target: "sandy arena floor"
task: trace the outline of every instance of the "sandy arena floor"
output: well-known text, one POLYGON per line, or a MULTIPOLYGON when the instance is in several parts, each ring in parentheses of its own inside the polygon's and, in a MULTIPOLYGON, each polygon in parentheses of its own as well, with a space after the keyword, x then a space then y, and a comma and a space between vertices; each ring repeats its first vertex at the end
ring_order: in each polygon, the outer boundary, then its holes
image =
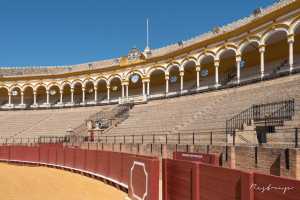
POLYGON ((44 167, 40 167, 20 166, 2 163, 0 163, 0 199, 3 200, 123 200, 128 195, 115 188, 103 183, 100 181, 77 174, 66 171, 44 167))

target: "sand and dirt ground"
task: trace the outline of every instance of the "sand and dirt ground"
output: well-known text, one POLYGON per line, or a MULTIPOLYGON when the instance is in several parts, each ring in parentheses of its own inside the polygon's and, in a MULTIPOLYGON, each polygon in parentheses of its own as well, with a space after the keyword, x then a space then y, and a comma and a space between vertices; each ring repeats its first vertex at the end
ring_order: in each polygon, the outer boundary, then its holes
POLYGON ((32 166, 21 166, 3 163, 0 163, 0 200, 124 200, 127 194, 119 190, 100 181, 78 174, 62 170, 44 167, 32 166))

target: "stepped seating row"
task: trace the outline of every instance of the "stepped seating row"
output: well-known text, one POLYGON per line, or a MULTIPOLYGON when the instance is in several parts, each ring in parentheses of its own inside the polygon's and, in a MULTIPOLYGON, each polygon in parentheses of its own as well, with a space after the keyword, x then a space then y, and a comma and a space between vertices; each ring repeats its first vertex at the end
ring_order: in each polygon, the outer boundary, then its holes
MULTIPOLYGON (((258 104, 283 100, 291 98, 295 98, 296 106, 300 104, 300 75, 285 77, 255 84, 213 92, 181 97, 177 98, 152 101, 147 104, 137 105, 129 112, 129 118, 108 132, 107 135, 119 135, 164 134, 183 133, 202 132, 219 129, 225 131, 226 123, 226 119, 229 119, 254 104, 258 104)), ((292 127, 300 124, 299 112, 296 112, 295 121, 288 126, 292 127)), ((276 134, 272 134, 272 137, 276 137, 276 134)), ((222 140, 227 138, 222 137, 222 140)))
POLYGON ((0 128, 1 136, 6 137, 17 136, 15 137, 48 136, 61 136, 65 135, 67 130, 74 128, 83 123, 89 116, 98 112, 102 109, 110 108, 110 106, 101 107, 96 106, 94 107, 86 107, 65 109, 41 110, 34 110, 12 111, 4 111, 0 112, 0 128))

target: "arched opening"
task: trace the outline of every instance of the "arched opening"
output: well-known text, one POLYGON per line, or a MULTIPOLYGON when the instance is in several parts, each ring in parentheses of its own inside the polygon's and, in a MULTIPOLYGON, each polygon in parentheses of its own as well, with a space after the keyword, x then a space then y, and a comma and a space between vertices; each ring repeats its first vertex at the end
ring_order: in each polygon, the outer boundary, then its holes
POLYGON ((15 87, 11 89, 11 102, 13 105, 17 105, 21 104, 21 89, 19 87, 15 87))
POLYGON ((94 85, 95 84, 91 81, 88 81, 85 86, 85 101, 88 102, 94 102, 95 98, 94 85))
POLYGON ((265 63, 264 72, 265 74, 269 74, 276 73, 276 71, 289 67, 288 66, 289 51, 288 47, 287 36, 286 32, 282 30, 279 30, 272 33, 266 38, 265 45, 265 63))
POLYGON ((220 58, 219 71, 219 82, 221 85, 225 85, 236 77, 237 73, 236 62, 236 54, 234 50, 230 49, 225 49, 220 55, 219 60, 220 58))
POLYGON ((247 79, 253 77, 260 76, 260 60, 259 45, 257 42, 251 41, 253 42, 249 42, 241 51, 241 55, 240 72, 240 79, 247 79))
POLYGON ((27 106, 29 106, 33 104, 33 88, 29 86, 28 86, 24 88, 24 104, 27 106))
POLYGON ((0 89, 0 106, 7 104, 8 104, 8 90, 6 88, 2 87, 0 89))
POLYGON ((74 84, 74 104, 80 104, 82 101, 82 84, 79 82, 78 82, 74 84))
POLYGON ((294 50, 294 65, 298 66, 299 64, 300 66, 300 22, 299 24, 296 28, 294 32, 294 46, 293 44, 294 50))
POLYGON ((214 57, 210 55, 209 55, 207 56, 206 56, 202 59, 200 64, 201 68, 200 73, 200 88, 204 86, 205 87, 210 85, 214 85, 215 83, 215 72, 214 57))
POLYGON ((171 67, 169 71, 169 92, 175 92, 180 91, 180 86, 181 82, 180 77, 180 71, 178 66, 175 65, 171 67))
POLYGON ((159 69, 156 69, 150 73, 150 95, 165 93, 165 72, 163 70, 159 69))
POLYGON ((110 99, 113 100, 117 99, 122 96, 122 92, 121 81, 119 77, 113 77, 115 78, 111 79, 110 84, 110 99))
POLYGON ((184 64, 184 90, 188 90, 193 89, 197 87, 197 76, 196 67, 197 67, 195 62, 193 61, 189 61, 184 64))
POLYGON ((47 99, 46 89, 45 87, 41 85, 42 86, 38 86, 36 90, 36 100, 37 104, 42 104, 46 103, 47 99))
POLYGON ((130 75, 129 80, 129 92, 128 90, 129 96, 131 96, 142 95, 143 93, 142 77, 138 74, 136 73, 134 73, 130 75))
POLYGON ((60 101, 60 88, 56 85, 54 85, 50 87, 49 90, 49 103, 53 105, 59 103, 60 101))
POLYGON ((98 81, 97 86, 97 96, 98 96, 97 98, 99 102, 100 102, 107 99, 107 84, 105 80, 102 79, 98 81))
POLYGON ((62 88, 63 94, 63 103, 67 104, 71 102, 71 85, 67 83, 65 84, 64 84, 62 88))

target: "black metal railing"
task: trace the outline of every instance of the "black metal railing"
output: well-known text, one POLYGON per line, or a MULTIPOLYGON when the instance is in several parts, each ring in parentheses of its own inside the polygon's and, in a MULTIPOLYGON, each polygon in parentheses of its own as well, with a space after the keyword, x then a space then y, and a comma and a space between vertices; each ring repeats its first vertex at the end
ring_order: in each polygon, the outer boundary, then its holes
MULTIPOLYGON (((239 138, 239 142, 236 138, 236 135, 227 135, 226 130, 216 129, 218 130, 204 131, 193 131, 185 132, 173 133, 169 131, 165 131, 153 132, 145 134, 136 134, 114 135, 107 135, 90 137, 78 136, 58 136, 60 137, 52 136, 26 137, 0 137, 0 144, 30 144, 53 143, 62 143, 71 145, 78 146, 85 143, 106 144, 165 144, 188 145, 237 145, 235 144, 252 145, 259 144, 252 141, 247 142, 247 138, 242 142, 243 138, 239 138)), ((272 145, 270 146, 278 145, 299 148, 299 128, 279 128, 276 133, 271 133, 268 137, 268 141, 264 145, 272 145)))
POLYGON ((249 108, 236 115, 230 119, 226 121, 226 134, 234 134, 236 129, 242 130, 244 125, 251 125, 252 122, 258 125, 269 126, 278 126, 283 125, 283 122, 287 120, 291 120, 294 115, 294 111, 295 103, 294 99, 290 99, 288 100, 282 101, 263 104, 253 105, 249 108))

